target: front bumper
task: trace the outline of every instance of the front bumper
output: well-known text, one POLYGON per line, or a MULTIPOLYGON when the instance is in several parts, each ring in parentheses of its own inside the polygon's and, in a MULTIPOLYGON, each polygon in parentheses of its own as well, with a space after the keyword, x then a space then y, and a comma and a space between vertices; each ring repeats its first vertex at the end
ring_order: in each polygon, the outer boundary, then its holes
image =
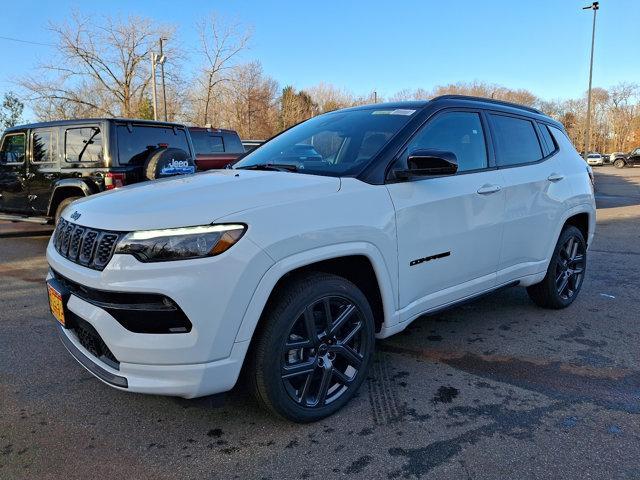
POLYGON ((187 316, 193 327, 188 333, 159 334, 155 333, 136 333, 128 330, 105 309, 72 293, 66 305, 69 312, 91 325, 118 361, 118 365, 111 365, 102 361, 83 346, 74 330, 59 328, 63 343, 76 360, 102 381, 116 388, 136 392, 179 396, 189 398, 226 391, 233 387, 240 372, 249 341, 235 342, 236 335, 254 291, 262 276, 274 262, 247 237, 230 250, 216 257, 194 260, 145 264, 128 255, 115 255, 103 271, 96 271, 72 262, 63 257, 49 244, 46 257, 52 269, 60 275, 80 285, 101 291, 143 293, 164 295, 174 301, 187 316))

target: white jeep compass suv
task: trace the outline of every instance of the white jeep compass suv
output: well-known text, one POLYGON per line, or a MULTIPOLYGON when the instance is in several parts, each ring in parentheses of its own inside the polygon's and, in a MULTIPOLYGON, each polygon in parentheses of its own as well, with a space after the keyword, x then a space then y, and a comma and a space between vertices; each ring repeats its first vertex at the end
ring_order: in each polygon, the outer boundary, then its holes
POLYGON ((589 171, 559 123, 531 108, 473 97, 445 96, 428 101, 370 105, 332 112, 311 119, 276 136, 227 169, 134 185, 74 202, 65 212, 46 251, 51 270, 47 278, 50 303, 64 345, 78 362, 105 383, 122 390, 191 398, 231 390, 243 370, 258 399, 273 412, 297 422, 314 421, 336 412, 354 395, 367 374, 376 341, 401 331, 420 316, 506 286, 525 286, 535 304, 548 308, 565 308, 577 297, 585 275, 587 249, 595 232, 595 203, 589 171))

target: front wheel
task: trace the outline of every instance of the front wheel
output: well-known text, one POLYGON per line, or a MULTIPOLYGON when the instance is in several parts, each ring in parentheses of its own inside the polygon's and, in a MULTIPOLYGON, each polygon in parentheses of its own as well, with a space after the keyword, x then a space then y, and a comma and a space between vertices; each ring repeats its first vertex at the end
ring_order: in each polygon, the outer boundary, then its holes
POLYGON ((374 348, 374 320, 372 311, 364 294, 351 282, 341 277, 323 273, 312 273, 293 279, 285 284, 265 315, 253 349, 249 355, 251 363, 250 378, 254 393, 260 402, 271 411, 287 419, 297 422, 313 422, 333 414, 347 403, 361 385, 367 374, 374 348))
POLYGON ((584 278, 586 267, 586 243, 580 230, 573 226, 568 226, 563 229, 553 254, 545 277, 540 283, 527 287, 527 291, 531 299, 539 306, 552 309, 560 309, 569 306, 576 298, 581 288, 584 278))
POLYGON ((625 163, 624 160, 620 159, 616 159, 614 162, 614 167, 621 169, 625 167, 625 163))
POLYGON ((64 210, 74 201, 82 197, 75 196, 73 197, 69 197, 61 201, 56 210, 54 217, 54 225, 58 224, 64 210))

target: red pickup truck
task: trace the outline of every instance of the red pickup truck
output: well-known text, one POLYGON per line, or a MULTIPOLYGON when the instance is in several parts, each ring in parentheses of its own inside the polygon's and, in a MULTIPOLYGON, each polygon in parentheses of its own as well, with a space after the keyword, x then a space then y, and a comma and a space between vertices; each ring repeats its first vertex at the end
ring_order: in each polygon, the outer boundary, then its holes
POLYGON ((196 164, 198 170, 222 169, 228 165, 234 163, 246 152, 238 134, 232 130, 207 128, 199 127, 189 127, 189 131, 196 155, 196 164))

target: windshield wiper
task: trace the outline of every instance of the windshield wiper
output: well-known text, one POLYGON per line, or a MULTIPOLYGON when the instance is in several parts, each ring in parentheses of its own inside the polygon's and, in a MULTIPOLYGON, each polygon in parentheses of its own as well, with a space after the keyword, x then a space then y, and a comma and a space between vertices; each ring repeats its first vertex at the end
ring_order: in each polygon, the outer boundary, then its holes
POLYGON ((264 163, 266 164, 259 164, 244 166, 236 167, 236 169, 264 170, 269 171, 274 171, 297 172, 298 168, 296 165, 290 164, 264 163))

